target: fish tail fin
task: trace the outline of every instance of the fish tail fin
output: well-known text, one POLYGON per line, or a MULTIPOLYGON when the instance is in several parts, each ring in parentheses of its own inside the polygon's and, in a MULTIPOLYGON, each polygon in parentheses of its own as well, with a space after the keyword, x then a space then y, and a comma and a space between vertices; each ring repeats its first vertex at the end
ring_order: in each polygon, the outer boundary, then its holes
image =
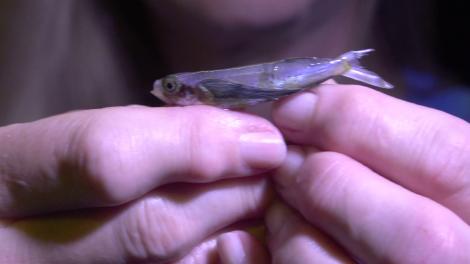
POLYGON ((377 74, 366 69, 361 66, 359 62, 360 58, 375 50, 371 49, 365 49, 367 50, 351 51, 346 53, 340 56, 339 59, 345 62, 345 66, 346 70, 342 75, 349 78, 374 86, 381 88, 388 89, 394 88, 392 87, 394 86, 384 80, 377 74))

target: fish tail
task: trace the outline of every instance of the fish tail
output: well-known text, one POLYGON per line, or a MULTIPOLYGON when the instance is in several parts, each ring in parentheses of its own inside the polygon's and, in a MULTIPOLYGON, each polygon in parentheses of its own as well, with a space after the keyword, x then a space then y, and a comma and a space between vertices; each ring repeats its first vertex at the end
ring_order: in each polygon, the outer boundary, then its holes
POLYGON ((371 49, 365 49, 367 50, 351 51, 346 53, 340 56, 339 59, 345 62, 345 72, 342 73, 343 76, 374 86, 381 88, 390 89, 394 86, 384 80, 377 74, 366 69, 361 66, 359 62, 360 58, 375 50, 371 49))

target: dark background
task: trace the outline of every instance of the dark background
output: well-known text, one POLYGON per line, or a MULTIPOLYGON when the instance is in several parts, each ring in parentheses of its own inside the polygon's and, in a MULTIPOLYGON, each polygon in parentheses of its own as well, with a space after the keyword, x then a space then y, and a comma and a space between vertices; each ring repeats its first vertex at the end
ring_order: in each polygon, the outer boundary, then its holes
MULTIPOLYGON (((470 84, 470 41, 466 34, 470 33, 469 27, 467 9, 464 1, 413 0, 396 0, 394 1, 380 1, 376 15, 374 26, 375 35, 381 36, 381 44, 387 49, 395 63, 400 66, 409 66, 439 74, 452 82, 470 84)), ((148 83, 154 79, 156 71, 154 61, 160 61, 158 52, 158 41, 152 38, 153 34, 146 34, 150 29, 151 22, 147 21, 149 16, 143 16, 148 10, 146 6, 138 1, 117 1, 106 0, 102 2, 103 8, 112 9, 116 18, 123 17, 127 19, 116 19, 122 31, 122 42, 124 46, 131 47, 138 53, 130 54, 142 76, 143 71, 148 73, 148 83)))
MULTIPOLYGON (((158 24, 155 20, 155 15, 149 7, 150 1, 92 0, 66 1, 0 0, 0 89, 2 112, 0 116, 0 124, 29 121, 71 110, 131 104, 161 105, 149 92, 154 80, 172 72, 165 61, 160 45, 162 38, 172 38, 167 34, 155 35, 158 24)), ((364 64, 398 87, 391 91, 383 91, 412 102, 440 109, 470 121, 470 41, 467 37, 468 33, 467 12, 464 2, 428 0, 377 0, 377 8, 372 26, 370 47, 377 49, 374 55, 364 59, 364 64)))
POLYGON ((384 34, 387 44, 392 51, 397 62, 401 65, 411 65, 418 68, 429 70, 437 70, 444 74, 451 79, 468 84, 470 83, 470 72, 469 53, 470 41, 468 36, 470 24, 468 10, 464 1, 448 1, 417 0, 413 1, 381 1, 377 15, 376 31, 380 31, 384 34))

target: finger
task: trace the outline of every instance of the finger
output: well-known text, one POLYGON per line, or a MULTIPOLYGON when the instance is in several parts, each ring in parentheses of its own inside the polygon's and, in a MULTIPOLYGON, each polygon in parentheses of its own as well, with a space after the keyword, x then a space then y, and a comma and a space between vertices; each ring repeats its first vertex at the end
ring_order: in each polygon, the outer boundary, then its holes
POLYGON ((192 264, 201 263, 201 264, 208 263, 206 264, 215 263, 219 263, 219 258, 217 250, 217 237, 211 237, 194 248, 185 256, 182 258, 172 263, 175 264, 192 264))
POLYGON ((466 220, 470 222, 470 211, 468 205, 470 201, 470 164, 467 160, 470 156, 470 125, 464 121, 439 111, 398 100, 367 88, 356 86, 334 85, 323 85, 316 90, 294 96, 280 103, 273 113, 275 121, 290 142, 313 145, 323 149, 343 153, 361 162, 396 182, 418 193, 431 198, 452 209, 466 220))
POLYGON ((365 263, 465 263, 470 261, 470 257, 466 251, 470 246, 470 231, 468 225, 452 212, 435 202, 412 192, 384 178, 357 162, 341 154, 332 152, 319 152, 305 153, 300 149, 291 148, 287 160, 288 165, 282 167, 276 175, 275 179, 281 193, 288 203, 299 210, 306 219, 328 234, 339 243, 349 252, 365 263))
POLYGON ((104 206, 120 204, 136 198, 162 184, 174 182, 208 182, 223 178, 249 176, 275 167, 281 163, 285 155, 285 146, 279 132, 267 121, 254 116, 203 106, 174 108, 121 107, 105 109, 75 112, 30 123, 9 126, 0 129, 0 141, 2 152, 0 159, 0 216, 20 216, 48 211, 85 207, 104 206))
POLYGON ((0 249, 0 256, 17 261, 9 263, 24 263, 32 260, 36 263, 135 263, 161 262, 179 259, 187 254, 196 246, 215 233, 241 220, 261 217, 270 199, 270 191, 265 178, 251 178, 240 180, 229 180, 205 184, 179 184, 162 188, 127 206, 115 211, 105 209, 72 214, 68 213, 18 221, 0 230, 0 241, 5 241, 0 249))
MULTIPOLYGON (((264 103, 246 107, 245 109, 240 109, 244 112, 257 115, 262 117, 270 121, 274 120, 273 119, 272 114, 273 107, 273 103, 269 102, 271 103, 264 103)), ((326 80, 328 81, 323 82, 323 84, 337 84, 336 80, 330 79, 326 80)))
POLYGON ((268 254, 266 250, 257 239, 248 233, 243 231, 232 231, 222 235, 217 239, 217 243, 218 251, 221 263, 226 264, 242 264, 246 263, 249 264, 251 263, 256 264, 269 263, 269 259, 268 254))
POLYGON ((295 212, 283 204, 277 203, 270 207, 266 216, 266 221, 269 233, 269 246, 272 257, 273 263, 354 263, 340 247, 335 242, 308 223, 300 216, 295 212))
POLYGON ((211 263, 236 264, 251 264, 249 263, 257 264, 268 263, 269 258, 265 249, 255 238, 248 233, 243 231, 233 231, 222 233, 208 239, 190 251, 189 254, 174 263, 175 264, 211 263))

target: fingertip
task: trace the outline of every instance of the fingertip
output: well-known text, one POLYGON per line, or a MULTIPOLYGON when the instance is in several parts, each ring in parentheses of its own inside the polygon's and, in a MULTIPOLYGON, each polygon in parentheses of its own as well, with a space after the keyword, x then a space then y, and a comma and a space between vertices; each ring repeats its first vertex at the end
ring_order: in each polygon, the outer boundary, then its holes
POLYGON ((288 147, 287 151, 286 156, 282 165, 278 168, 274 174, 274 179, 277 186, 281 188, 285 188, 291 185, 295 180, 295 175, 300 169, 304 161, 307 154, 307 148, 303 148, 299 146, 292 146, 294 145, 288 147))
POLYGON ((219 253, 222 263, 231 264, 238 264, 245 263, 247 258, 246 252, 241 240, 240 235, 237 231, 226 233, 220 236, 217 240, 217 245, 219 253))
POLYGON ((163 158, 176 160, 175 164, 176 170, 192 172, 183 174, 186 177, 193 177, 193 179, 179 179, 183 181, 194 181, 205 182, 223 178, 240 177, 255 175, 277 167, 283 162, 286 154, 286 146, 281 132, 270 122, 263 118, 249 114, 232 111, 225 111, 217 108, 206 106, 192 106, 179 109, 178 116, 165 114, 165 118, 171 117, 169 121, 175 123, 173 131, 164 135, 176 148, 170 149, 176 154, 163 158))
POLYGON ((247 167, 253 170, 266 170, 278 167, 284 160, 286 153, 286 145, 283 137, 280 131, 269 121, 264 118, 250 114, 231 111, 223 111, 217 121, 212 118, 208 118, 203 123, 209 123, 208 126, 215 121, 217 123, 212 133, 214 138, 224 137, 229 133, 224 133, 224 130, 231 130, 238 133, 238 148, 240 157, 247 167))
POLYGON ((249 167, 256 169, 271 169, 280 165, 286 157, 286 147, 282 135, 277 131, 270 131, 266 132, 256 132, 242 133, 239 138, 240 144, 240 153, 243 159, 249 167))
POLYGON ((330 79, 326 80, 326 81, 322 83, 322 85, 326 84, 330 84, 337 85, 338 83, 333 79, 330 79))
POLYGON ((279 201, 270 207, 266 215, 266 223, 269 233, 268 242, 272 259, 274 263, 308 263, 313 259, 319 263, 353 263, 340 247, 324 233, 308 222, 296 211, 279 201))
POLYGON ((274 105, 272 116, 275 124, 281 128, 281 130, 302 131, 306 129, 311 121, 317 104, 318 99, 317 95, 311 92, 304 92, 287 97, 274 105))
POLYGON ((228 233, 222 234, 217 240, 217 246, 220 258, 222 263, 227 264, 261 263, 267 263, 267 254, 265 250, 261 245, 254 237, 247 233, 243 231, 234 231, 228 233))
POLYGON ((348 120, 355 120, 360 119, 364 115, 368 115, 368 110, 372 108, 381 108, 380 101, 377 97, 380 93, 369 88, 357 85, 340 85, 328 82, 321 85, 313 89, 290 96, 278 102, 274 105, 272 114, 275 125, 279 127, 288 140, 292 142, 306 144, 304 143, 319 142, 319 136, 323 136, 333 123, 340 122, 344 126, 348 124, 348 120))

